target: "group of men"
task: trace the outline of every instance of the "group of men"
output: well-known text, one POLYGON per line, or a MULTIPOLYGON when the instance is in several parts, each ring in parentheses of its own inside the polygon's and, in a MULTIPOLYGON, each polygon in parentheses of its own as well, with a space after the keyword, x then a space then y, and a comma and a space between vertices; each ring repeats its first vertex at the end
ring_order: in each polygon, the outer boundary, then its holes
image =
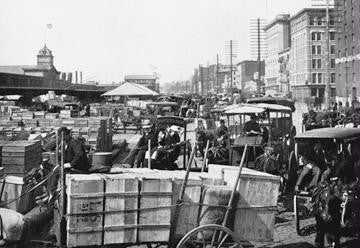
POLYGON ((152 124, 150 120, 145 120, 142 125, 142 129, 143 133, 136 146, 135 160, 133 164, 135 168, 149 167, 149 160, 150 162, 150 167, 154 169, 177 169, 175 162, 180 154, 181 150, 180 134, 178 129, 174 126, 163 127, 156 129, 156 127, 152 124))

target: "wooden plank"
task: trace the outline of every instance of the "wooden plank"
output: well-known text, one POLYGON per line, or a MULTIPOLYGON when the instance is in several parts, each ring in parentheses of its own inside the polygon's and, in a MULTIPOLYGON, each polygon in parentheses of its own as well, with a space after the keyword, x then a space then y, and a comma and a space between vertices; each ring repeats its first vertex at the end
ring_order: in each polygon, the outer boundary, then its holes
POLYGON ((104 229, 104 244, 137 243, 137 228, 138 210, 139 181, 135 174, 118 174, 116 175, 105 175, 105 185, 106 190, 105 195, 105 206, 104 229))
POLYGON ((138 238, 138 242, 154 242, 169 241, 170 230, 171 212, 172 190, 172 182, 170 179, 162 178, 142 178, 141 184, 140 203, 138 238))

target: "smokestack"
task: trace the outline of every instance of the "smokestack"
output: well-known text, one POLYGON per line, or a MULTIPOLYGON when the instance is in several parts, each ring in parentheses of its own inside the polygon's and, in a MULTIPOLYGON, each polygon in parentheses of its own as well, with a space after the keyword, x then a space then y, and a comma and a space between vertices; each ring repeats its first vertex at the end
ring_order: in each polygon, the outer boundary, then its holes
POLYGON ((78 84, 78 71, 75 71, 75 83, 78 84))
POLYGON ((61 80, 66 81, 66 73, 61 73, 61 80))
POLYGON ((71 83, 72 83, 72 73, 70 73, 72 72, 68 73, 67 81, 71 83))
POLYGON ((82 70, 81 72, 80 70, 80 84, 84 83, 83 82, 82 70))

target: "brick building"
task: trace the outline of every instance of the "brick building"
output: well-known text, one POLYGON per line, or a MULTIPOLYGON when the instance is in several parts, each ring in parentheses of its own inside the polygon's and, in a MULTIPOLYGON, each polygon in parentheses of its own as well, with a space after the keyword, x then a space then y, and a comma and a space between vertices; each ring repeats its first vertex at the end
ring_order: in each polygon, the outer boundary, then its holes
POLYGON ((327 61, 326 50, 326 10, 323 8, 305 8, 290 18, 291 41, 290 56, 290 83, 293 99, 303 102, 308 102, 313 100, 319 103, 324 101, 326 81, 326 67, 329 62, 330 72, 329 76, 331 91, 331 97, 335 98, 336 93, 335 76, 335 30, 334 22, 329 21, 330 30, 329 39, 330 61, 327 61))
POLYGON ((336 40, 336 72, 337 76, 336 81, 336 89, 337 95, 336 100, 339 102, 351 104, 355 100, 360 101, 360 33, 359 29, 360 25, 360 0, 335 0, 335 10, 338 17, 337 21, 338 25, 338 30, 336 40))

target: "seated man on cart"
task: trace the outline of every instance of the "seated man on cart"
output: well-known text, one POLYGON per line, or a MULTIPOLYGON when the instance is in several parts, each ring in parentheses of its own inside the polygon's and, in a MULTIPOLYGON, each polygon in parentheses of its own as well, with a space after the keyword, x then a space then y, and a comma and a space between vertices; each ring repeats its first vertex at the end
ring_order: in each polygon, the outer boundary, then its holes
POLYGON ((259 123, 257 121, 258 119, 256 115, 255 114, 251 114, 250 119, 248 122, 246 122, 244 126, 243 131, 247 136, 254 136, 261 135, 261 129, 259 123))
POLYGON ((225 147, 226 147, 228 138, 228 129, 225 124, 225 120, 223 119, 220 120, 220 125, 217 129, 216 132, 216 136, 218 145, 225 147))

